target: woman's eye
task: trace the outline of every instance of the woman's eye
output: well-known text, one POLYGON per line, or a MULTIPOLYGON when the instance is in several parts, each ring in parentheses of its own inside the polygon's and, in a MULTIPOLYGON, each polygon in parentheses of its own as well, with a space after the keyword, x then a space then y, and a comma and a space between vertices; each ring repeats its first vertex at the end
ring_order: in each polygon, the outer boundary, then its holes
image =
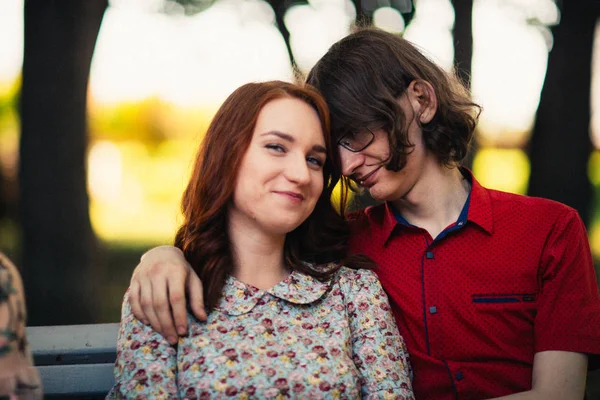
POLYGON ((318 158, 314 157, 308 157, 307 160, 310 164, 320 167, 322 167, 324 163, 323 161, 318 158))
POLYGON ((285 152, 285 148, 281 145, 277 144, 267 144, 265 147, 268 149, 277 151, 278 152, 285 152))

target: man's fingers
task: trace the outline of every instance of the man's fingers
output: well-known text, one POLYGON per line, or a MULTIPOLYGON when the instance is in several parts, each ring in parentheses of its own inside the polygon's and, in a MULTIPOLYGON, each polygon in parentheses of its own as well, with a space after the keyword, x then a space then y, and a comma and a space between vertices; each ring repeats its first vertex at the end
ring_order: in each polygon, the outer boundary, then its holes
POLYGON ((203 288, 202 283, 200 279, 194 271, 190 271, 188 278, 187 286, 187 290, 189 295, 190 303, 190 307, 193 313, 198 319, 202 320, 206 320, 207 316, 206 312, 204 308, 203 293, 203 288))
POLYGON ((168 278, 167 285, 169 300, 173 318, 176 329, 178 335, 184 335, 187 331, 187 316, 185 292, 185 278, 187 277, 178 274, 174 274, 168 278))
POLYGON ((135 317, 143 323, 147 325, 148 324, 148 320, 142 309, 140 302, 140 287, 137 281, 133 281, 130 285, 129 292, 129 302, 133 313, 135 317))
POLYGON ((141 280, 140 285, 140 307, 142 311, 145 316, 147 321, 155 331, 162 333, 162 330, 158 319, 154 310, 152 285, 150 281, 141 280))
POLYGON ((166 277, 158 282, 154 282, 152 289, 153 301, 153 306, 156 316, 161 327, 160 332, 167 340, 172 345, 177 343, 178 339, 174 323, 171 312, 169 301, 167 285, 168 282, 166 277))

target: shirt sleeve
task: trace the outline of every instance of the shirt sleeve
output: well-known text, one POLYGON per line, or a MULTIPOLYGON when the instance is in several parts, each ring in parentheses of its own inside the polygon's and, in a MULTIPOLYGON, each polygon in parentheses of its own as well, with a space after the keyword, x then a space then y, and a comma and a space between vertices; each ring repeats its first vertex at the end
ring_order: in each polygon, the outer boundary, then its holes
POLYGON ((11 261, 0 253, 0 397, 26 399, 42 399, 42 393, 39 375, 33 364, 31 353, 25 336, 26 316, 25 300, 22 282, 19 272, 11 261))
POLYGON ((405 345, 391 312, 388 299, 377 277, 372 271, 366 270, 351 271, 352 276, 348 277, 349 292, 346 305, 348 312, 352 340, 353 360, 361 375, 361 385, 362 399, 414 399, 411 381, 412 374, 405 345))
POLYGON ((537 312, 535 323, 535 351, 557 350, 596 354, 600 352, 600 296, 590 249, 585 228, 580 218, 575 210, 569 209, 559 217, 549 235, 543 252, 539 276, 541 289, 538 297, 537 312))
POLYGON ((132 313, 129 301, 129 294, 127 291, 123 303, 121 320, 117 344, 117 356, 115 364, 115 385, 109 393, 106 399, 177 399, 176 373, 177 369, 177 352, 161 335, 139 321, 132 313))

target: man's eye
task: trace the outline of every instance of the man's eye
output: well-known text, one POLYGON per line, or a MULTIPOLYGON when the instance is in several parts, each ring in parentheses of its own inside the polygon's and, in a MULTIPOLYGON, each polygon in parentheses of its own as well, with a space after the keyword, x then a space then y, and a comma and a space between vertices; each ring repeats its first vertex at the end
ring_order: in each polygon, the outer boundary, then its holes
POLYGON ((365 142, 369 140, 371 136, 370 132, 369 132, 364 131, 359 133, 354 137, 354 140, 361 142, 365 142))

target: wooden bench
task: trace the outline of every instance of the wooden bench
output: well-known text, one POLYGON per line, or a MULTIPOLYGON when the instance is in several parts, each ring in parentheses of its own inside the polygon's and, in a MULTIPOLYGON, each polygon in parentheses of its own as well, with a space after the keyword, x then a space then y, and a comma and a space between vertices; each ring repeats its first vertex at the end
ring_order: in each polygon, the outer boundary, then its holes
POLYGON ((113 368, 116 355, 116 347, 119 324, 108 324, 28 327, 26 332, 31 348, 35 364, 39 371, 42 381, 45 398, 66 398, 70 397, 103 398, 114 384, 114 375, 113 368))
MULTIPOLYGON (((35 363, 40 373, 46 398, 56 398, 83 397, 87 399, 96 398, 104 398, 115 382, 113 368, 116 355, 116 346, 119 323, 105 324, 58 326, 28 327, 26 333, 30 343, 35 363)), ((588 374, 588 385, 595 381, 600 380, 600 368, 588 374)), ((598 399, 597 382, 592 390, 588 387, 587 399, 598 399)), ((599 368, 600 364, 591 367, 599 368)))

